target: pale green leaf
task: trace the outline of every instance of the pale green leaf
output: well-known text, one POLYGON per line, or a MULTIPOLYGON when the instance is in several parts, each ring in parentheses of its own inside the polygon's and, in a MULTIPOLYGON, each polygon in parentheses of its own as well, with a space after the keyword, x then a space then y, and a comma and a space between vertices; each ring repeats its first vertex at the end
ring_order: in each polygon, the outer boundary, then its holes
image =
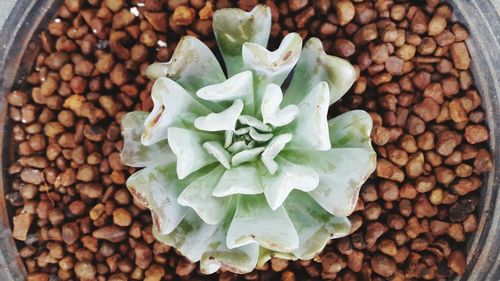
POLYGON ((285 253, 274 251, 261 247, 260 248, 259 255, 257 263, 257 265, 262 267, 266 262, 275 257, 287 260, 297 260, 297 257, 293 254, 289 253, 285 253))
POLYGON ((168 130, 168 137, 170 146, 177 159, 177 173, 179 178, 183 179, 192 173, 210 164, 217 162, 216 158, 209 154, 202 146, 204 142, 216 140, 221 141, 216 135, 181 128, 171 127, 168 130))
POLYGON ((231 164, 234 166, 238 166, 238 165, 256 160, 265 148, 263 147, 258 147, 249 149, 236 153, 231 160, 231 164))
POLYGON ((221 51, 228 71, 228 75, 231 76, 243 70, 242 47, 245 42, 250 42, 266 46, 269 38, 271 27, 271 11, 267 6, 261 5, 256 5, 251 12, 246 12, 240 9, 231 8, 227 9, 216 10, 213 17, 213 28, 216 40, 221 51))
POLYGON ((255 129, 252 127, 250 127, 249 130, 249 136, 254 140, 258 142, 266 142, 270 140, 273 136, 274 135, 270 133, 264 134, 260 133, 255 129))
POLYGON ((253 75, 251 71, 244 71, 233 76, 221 83, 209 85, 200 89, 195 93, 198 97, 204 100, 209 101, 228 106, 235 100, 241 99, 244 103, 245 107, 243 111, 247 114, 254 114, 254 96, 253 75))
POLYGON ((356 69, 346 60, 325 54, 321 41, 317 38, 311 38, 306 43, 300 57, 294 72, 294 75, 285 95, 285 104, 297 104, 320 82, 324 81, 328 83, 329 89, 329 104, 333 103, 342 97, 349 89, 353 84, 356 78, 356 69))
POLYGON ((177 203, 177 198, 182 191, 189 183, 189 181, 182 181, 177 178, 175 167, 175 162, 167 165, 151 165, 135 173, 127 179, 126 185, 136 199, 151 210, 155 225, 160 233, 167 234, 173 231, 179 224, 189 209, 182 206, 177 203))
POLYGON ((179 41, 170 61, 166 63, 155 63, 149 66, 146 72, 147 76, 153 80, 162 77, 167 77, 175 81, 190 92, 194 92, 203 87, 214 84, 223 82, 226 78, 222 69, 217 59, 208 47, 198 39, 192 36, 184 36, 179 41))
POLYGON ((224 197, 229 196, 235 194, 258 194, 263 192, 263 188, 260 180, 260 176, 255 166, 251 164, 243 164, 226 171, 218 183, 212 194, 213 196, 220 197, 224 197))
POLYGON ((218 227, 217 225, 210 225, 205 223, 193 210, 190 209, 180 224, 170 233, 166 235, 160 233, 153 227, 153 234, 157 240, 171 246, 176 248, 180 253, 188 259, 193 262, 199 261, 206 250, 211 239, 218 227))
POLYGON ((258 243, 262 247, 279 252, 290 253, 298 247, 298 237, 293 225, 282 206, 275 211, 271 210, 266 201, 263 195, 248 195, 246 196, 240 196, 236 212, 227 234, 227 246, 231 249, 254 243, 258 243))
POLYGON ((278 209, 286 199, 290 192, 295 189, 307 192, 314 190, 318 185, 319 181, 319 177, 315 170, 309 167, 299 164, 295 164, 278 157, 276 160, 279 167, 277 174, 272 176, 270 175, 262 175, 261 178, 264 188, 264 194, 269 205, 272 210, 278 209))
POLYGON ((269 84, 265 90, 262 102, 261 109, 261 113, 263 118, 263 122, 278 127, 286 125, 293 121, 296 117, 298 113, 298 107, 295 105, 289 105, 282 109, 279 108, 283 98, 283 94, 281 89, 278 85, 274 84, 269 84))
POLYGON ((199 117, 195 120, 194 125, 198 130, 207 131, 211 132, 218 131, 234 130, 238 119, 243 109, 244 103, 239 99, 233 101, 233 105, 229 107, 223 111, 218 113, 211 113, 206 116, 199 117))
POLYGON ((141 142, 141 138, 143 130, 143 126, 148 114, 147 112, 134 111, 126 114, 122 119, 121 125, 122 135, 124 140, 122 149, 120 155, 121 162, 127 166, 136 167, 144 167, 159 164, 167 164, 176 160, 175 156, 172 152, 166 140, 158 142, 152 145, 144 146, 141 142))
POLYGON ((227 148, 232 144, 234 133, 233 131, 225 131, 224 134, 224 148, 227 148))
POLYGON ((295 33, 290 33, 284 37, 278 49, 272 52, 268 50, 264 46, 257 44, 248 42, 244 44, 242 49, 243 61, 245 69, 253 71, 256 86, 255 97, 255 104, 258 105, 262 102, 263 96, 267 86, 272 83, 281 86, 297 62, 301 54, 302 40, 299 34, 295 33))
POLYGON ((245 150, 249 148, 245 141, 236 141, 227 148, 231 153, 236 154, 245 150))
POLYGON ((212 196, 212 193, 217 185, 225 170, 225 168, 221 166, 217 166, 216 168, 206 172, 204 175, 195 180, 185 188, 178 198, 177 200, 180 205, 192 208, 205 223, 213 225, 218 224, 225 216, 229 203, 228 198, 220 198, 212 196))
POLYGON ((318 255, 323 249, 330 239, 344 236, 349 234, 351 227, 349 220, 345 217, 336 217, 327 212, 313 200, 310 196, 299 191, 293 191, 285 203, 285 208, 289 216, 297 231, 299 238, 299 247, 292 253, 300 259, 306 260, 311 259, 318 255))
POLYGON ((327 115, 329 106, 328 99, 328 84, 325 82, 321 82, 298 104, 299 112, 291 127, 285 129, 293 134, 293 138, 289 145, 289 149, 303 149, 326 150, 331 148, 327 115))
POLYGON ((268 126, 258 119, 252 116, 246 115, 240 115, 238 119, 241 124, 247 125, 256 129, 263 132, 270 132, 272 131, 271 127, 268 126))
POLYGON ((326 151, 308 150, 288 150, 279 155, 291 162, 301 164, 314 169, 319 176, 319 183, 318 187, 309 193, 322 207, 333 215, 341 217, 350 215, 354 210, 360 189, 362 185, 368 178, 374 170, 376 166, 376 154, 373 149, 357 148, 334 148, 326 151))
POLYGON ((292 134, 285 133, 277 136, 271 140, 269 144, 266 147, 261 156, 261 160, 264 165, 267 169, 271 175, 274 175, 278 168, 278 164, 273 159, 285 148, 286 144, 292 140, 292 134))
POLYGON ((210 142, 206 142, 202 145, 204 149, 221 163, 226 169, 230 169, 231 167, 230 162, 231 156, 228 151, 226 151, 220 142, 216 141, 208 141, 210 142))
POLYGON ((148 116, 145 122, 141 141, 145 145, 150 145, 166 139, 168 135, 168 128, 172 126, 177 126, 184 127, 185 123, 193 123, 196 117, 202 115, 206 115, 211 112, 204 106, 198 102, 184 89, 174 81, 168 78, 161 77, 156 80, 152 89, 152 98, 154 105, 152 111, 148 116))
POLYGON ((329 121, 329 131, 332 147, 337 148, 372 148, 370 139, 373 123, 371 117, 366 111, 360 110, 354 110, 342 114, 329 121))
POLYGON ((211 238, 205 253, 202 256, 200 262, 200 271, 205 274, 210 274, 215 272, 221 268, 233 272, 240 274, 248 273, 254 269, 257 262, 259 251, 259 244, 251 244, 232 249, 229 249, 226 244, 227 231, 235 213, 235 204, 232 202, 231 206, 228 210, 223 222, 219 226, 217 230, 211 238))

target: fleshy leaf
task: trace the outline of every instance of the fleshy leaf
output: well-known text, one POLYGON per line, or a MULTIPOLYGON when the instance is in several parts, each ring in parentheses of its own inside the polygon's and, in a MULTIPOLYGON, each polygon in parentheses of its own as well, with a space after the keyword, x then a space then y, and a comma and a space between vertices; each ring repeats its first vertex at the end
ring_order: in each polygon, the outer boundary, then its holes
POLYGON ((235 100, 239 99, 243 100, 245 107, 244 113, 253 114, 254 110, 254 98, 253 75, 251 71, 246 71, 236 74, 225 81, 220 83, 207 86, 198 90, 195 94, 201 99, 213 102, 225 104, 226 106, 231 104, 235 100))
POLYGON ((243 109, 244 104, 239 98, 232 103, 234 104, 223 111, 218 113, 211 113, 206 116, 198 117, 194 122, 194 126, 199 130, 212 132, 219 131, 234 130, 238 119, 243 109))
POLYGON ((321 41, 317 38, 311 38, 306 43, 300 57, 294 72, 294 75, 285 95, 285 104, 297 104, 303 99, 305 94, 307 94, 320 82, 324 81, 328 83, 330 100, 329 101, 330 105, 342 97, 354 83, 356 78, 356 72, 354 67, 346 60, 333 56, 327 55, 324 50, 321 41))
POLYGON ((166 63, 156 63, 149 66, 146 72, 148 77, 152 80, 162 77, 167 77, 175 81, 189 91, 194 92, 199 89, 206 86, 223 82, 226 78, 222 69, 217 59, 209 48, 202 42, 198 39, 192 36, 184 36, 178 43, 170 61, 166 63))
POLYGON ((255 98, 255 102, 258 106, 262 102, 263 96, 267 86, 271 83, 281 85, 294 67, 300 57, 302 45, 302 40, 299 34, 295 33, 290 33, 284 37, 278 49, 272 52, 266 49, 265 46, 253 43, 244 43, 242 50, 244 68, 253 72, 256 85, 255 98))
POLYGON ((178 204, 177 198, 189 181, 180 181, 177 177, 175 169, 175 162, 167 165, 149 166, 135 173, 127 179, 126 185, 137 200, 150 209, 154 219, 154 223, 160 233, 167 234, 173 231, 179 224, 186 214, 189 209, 178 204))
POLYGON ((261 107, 261 111, 264 123, 274 125, 272 126, 278 127, 286 125, 293 121, 296 117, 298 113, 298 107, 295 105, 289 105, 282 109, 279 108, 283 98, 283 94, 281 89, 278 85, 274 84, 269 84, 266 89, 263 98, 261 107))
POLYGON ((261 160, 264 165, 267 169, 271 175, 274 175, 278 168, 278 164, 273 159, 285 148, 286 144, 292 140, 292 134, 286 133, 277 136, 271 140, 269 144, 266 147, 261 156, 261 160))
POLYGON ((366 111, 360 110, 354 110, 342 114, 329 121, 329 130, 332 147, 337 148, 372 148, 370 139, 373 123, 371 117, 366 111))
POLYGON ((319 183, 319 177, 315 170, 309 167, 298 164, 291 163, 282 158, 277 158, 278 166, 280 167, 277 174, 272 176, 266 175, 262 176, 261 178, 264 188, 264 194, 269 205, 272 210, 278 209, 286 199, 290 192, 294 189, 300 190, 305 192, 309 192, 315 189, 319 183))
POLYGON ((282 206, 275 211, 271 210, 266 201, 263 195, 248 195, 246 196, 240 196, 236 212, 227 234, 227 245, 230 249, 254 243, 256 243, 268 249, 285 253, 290 253, 298 247, 298 237, 293 225, 282 206))
POLYGON ((271 9, 263 5, 256 5, 251 12, 246 12, 240 9, 229 8, 215 11, 213 18, 213 28, 216 40, 224 58, 229 77, 243 70, 242 47, 245 42, 252 42, 263 46, 267 46, 271 28, 271 9))
POLYGON ((299 239, 299 247, 293 253, 300 259, 307 260, 313 258, 322 251, 330 239, 344 236, 349 234, 351 227, 349 220, 345 217, 337 217, 333 216, 327 212, 320 206, 308 195, 297 191, 293 191, 285 203, 285 208, 298 233, 299 239))
POLYGON ((222 197, 229 196, 235 194, 258 194, 263 192, 263 188, 259 178, 260 178, 257 170, 255 166, 251 164, 244 164, 226 171, 218 183, 212 194, 213 196, 218 197, 222 197))
POLYGON ((166 140, 158 142, 152 145, 146 146, 141 143, 141 138, 143 130, 143 126, 148 114, 147 112, 134 111, 126 114, 122 119, 121 125, 122 134, 124 141, 120 156, 121 162, 126 165, 133 167, 144 167, 159 164, 167 164, 175 161, 176 157, 172 152, 166 140))
POLYGON ((331 148, 327 115, 329 106, 328 101, 328 84, 325 82, 321 82, 298 104, 299 112, 293 124, 293 138, 289 145, 290 149, 303 149, 326 150, 331 148))
POLYGON ((246 149, 248 149, 248 145, 244 142, 246 141, 236 141, 228 147, 228 151, 232 152, 230 153, 236 154, 246 149))
POLYGON ((268 126, 263 123, 263 122, 252 116, 246 115, 240 115, 238 119, 242 124, 247 125, 254 128, 259 130, 263 132, 270 132, 273 130, 268 126))
POLYGON ((161 77, 156 80, 152 89, 152 98, 154 105, 152 111, 148 116, 145 122, 141 142, 145 145, 151 145, 160 141, 167 139, 168 135, 168 128, 172 126, 177 126, 184 127, 184 123, 193 123, 195 118, 201 115, 207 115, 210 111, 205 107, 194 99, 187 91, 174 81, 168 78, 161 77))
POLYGON ((203 167, 216 162, 217 160, 202 147, 202 144, 208 141, 217 140, 217 136, 207 133, 180 128, 172 127, 168 129, 168 134, 169 144, 177 159, 177 173, 179 178, 183 179, 187 176, 203 167))
POLYGON ((266 142, 270 140, 273 136, 274 135, 269 133, 265 134, 262 134, 252 127, 250 127, 249 130, 249 134, 252 139, 258 142, 266 142))
POLYGON ((203 147, 206 151, 217 159, 226 169, 230 169, 231 167, 230 163, 231 155, 224 148, 220 142, 214 141, 211 141, 203 143, 203 147))
POLYGON ((257 264, 258 266, 262 266, 273 257, 289 260, 296 260, 297 258, 294 254, 288 253, 284 253, 267 249, 262 247, 260 247, 259 256, 257 264))
POLYGON ((243 163, 254 161, 260 154, 265 148, 263 147, 258 147, 250 149, 244 150, 235 154, 231 159, 231 163, 233 166, 237 166, 243 163))
POLYGON ((255 267, 257 263, 259 250, 258 244, 250 244, 233 249, 229 249, 225 244, 225 233, 221 232, 217 232, 212 239, 212 242, 208 245, 207 252, 204 253, 200 261, 200 270, 205 274, 211 274, 222 268, 238 274, 245 274, 251 272, 255 267))
POLYGON ((299 163, 314 169, 319 176, 320 180, 318 187, 309 193, 313 199, 317 201, 322 207, 334 216, 349 216, 354 210, 361 186, 371 174, 376 166, 376 154, 373 149, 355 148, 334 148, 326 151, 306 150, 299 151, 297 150, 288 150, 284 153, 279 155, 294 163, 299 163))
POLYGON ((232 131, 225 131, 224 134, 224 148, 228 148, 231 144, 233 140, 234 132, 232 131))
POLYGON ((156 239, 166 244, 176 248, 180 253, 193 262, 199 261, 202 255, 206 250, 211 238, 217 229, 218 225, 210 225, 203 222, 193 210, 190 209, 180 224, 170 233, 166 235, 158 233, 158 231, 153 227, 153 233, 156 239))
POLYGON ((247 273, 253 270, 257 262, 259 251, 259 246, 256 244, 251 244, 232 249, 229 249, 226 244, 227 231, 234 215, 235 211, 234 206, 237 204, 232 204, 223 221, 219 226, 217 230, 211 238, 205 253, 202 256, 200 262, 200 270, 205 274, 210 274, 215 272, 220 268, 241 274, 247 273))
POLYGON ((220 198, 212 196, 213 191, 223 174, 225 170, 221 165, 216 168, 211 170, 188 185, 180 195, 177 200, 180 205, 192 208, 205 223, 213 225, 217 224, 224 218, 228 205, 228 198, 220 198))

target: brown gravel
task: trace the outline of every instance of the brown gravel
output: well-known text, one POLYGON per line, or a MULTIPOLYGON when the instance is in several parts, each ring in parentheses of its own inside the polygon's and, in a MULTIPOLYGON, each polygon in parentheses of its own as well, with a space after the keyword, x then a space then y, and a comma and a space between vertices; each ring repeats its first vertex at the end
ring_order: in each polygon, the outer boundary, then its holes
POLYGON ((11 188, 5 196, 12 208, 13 232, 28 273, 28 280, 235 280, 331 280, 342 281, 365 280, 445 280, 464 273, 466 265, 465 241, 478 227, 477 213, 482 175, 492 169, 493 161, 487 146, 489 135, 479 93, 474 89, 470 66, 470 57, 464 42, 469 33, 461 24, 451 22, 451 8, 437 0, 412 1, 302 0, 273 1, 139 0, 65 0, 58 12, 58 21, 52 21, 40 35, 40 49, 33 72, 27 76, 25 85, 7 94, 15 157, 8 168, 11 188), (331 108, 332 116, 356 108, 367 110, 374 121, 372 140, 379 159, 376 172, 362 188, 356 211, 351 216, 353 235, 332 241, 316 259, 309 261, 286 261, 276 258, 253 272, 239 277, 229 272, 222 272, 208 277, 200 275, 196 266, 180 256, 172 249, 153 240, 150 213, 134 203, 124 184, 126 178, 136 170, 120 164, 118 157, 122 144, 119 128, 122 115, 133 110, 152 110, 150 91, 152 84, 144 75, 145 68, 154 61, 168 61, 180 37, 187 34, 199 37, 218 53, 211 29, 213 9, 236 6, 248 10, 258 2, 267 2, 272 9, 273 23, 270 45, 274 49, 287 32, 298 31, 304 38, 316 36, 322 39, 327 52, 346 58, 356 65, 359 76, 351 92, 331 108))

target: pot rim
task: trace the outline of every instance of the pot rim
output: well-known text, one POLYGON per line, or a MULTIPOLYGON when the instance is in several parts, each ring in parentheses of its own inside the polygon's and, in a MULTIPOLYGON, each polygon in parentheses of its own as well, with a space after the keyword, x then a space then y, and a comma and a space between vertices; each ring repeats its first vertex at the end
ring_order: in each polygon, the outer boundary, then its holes
MULTIPOLYGON (((467 44, 472 61, 471 69, 476 87, 481 95, 490 131, 490 147, 494 161, 494 170, 486 175, 481 192, 479 229, 467 240, 467 266, 465 274, 455 278, 453 281, 500 280, 500 161, 500 130, 496 130, 500 125, 500 16, 492 2, 497 0, 483 1, 455 0, 447 1, 453 8, 453 17, 467 26, 470 32, 467 44)), ((8 269, 0 272, 0 279, 7 281, 22 280, 26 277, 26 271, 19 255, 11 232, 4 194, 8 186, 8 177, 6 164, 10 163, 13 155, 9 148, 11 143, 7 104, 5 96, 13 86, 18 86, 31 69, 39 47, 37 35, 40 26, 44 26, 55 14, 62 0, 48 0, 42 1, 18 0, 0 32, 0 63, 0 142, 2 146, 0 153, 0 165, 3 169, 0 175, 0 247, 0 268, 8 269)))

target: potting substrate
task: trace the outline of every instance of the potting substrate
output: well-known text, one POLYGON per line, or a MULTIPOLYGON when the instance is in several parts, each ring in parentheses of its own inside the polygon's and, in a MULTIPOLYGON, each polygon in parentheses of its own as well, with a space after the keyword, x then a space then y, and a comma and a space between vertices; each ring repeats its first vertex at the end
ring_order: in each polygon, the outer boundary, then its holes
POLYGON ((33 69, 21 87, 12 90, 7 96, 15 157, 8 168, 10 187, 5 196, 11 207, 13 234, 30 280, 299 280, 446 280, 464 273, 466 266, 466 239, 478 228, 479 191, 484 175, 494 167, 488 147, 489 131, 485 124, 485 114, 481 108, 481 95, 475 90, 469 66, 471 62, 465 42, 469 34, 464 26, 451 20, 452 8, 440 0, 417 1, 301 0, 276 1, 134 0, 65 0, 56 16, 40 34, 41 49, 33 69), (225 272, 207 276, 199 273, 197 266, 176 253, 174 249, 154 240, 150 212, 134 203, 124 183, 135 170, 120 163, 119 153, 123 143, 120 128, 121 117, 133 110, 151 111, 152 105, 150 94, 152 82, 144 76, 146 67, 156 61, 168 61, 182 35, 197 36, 220 57, 213 35, 211 18, 214 10, 229 7, 251 10, 258 2, 271 7, 273 22, 269 49, 274 49, 288 32, 298 32, 303 38, 316 37, 321 38, 327 53, 348 59, 359 72, 359 77, 348 94, 330 108, 331 117, 353 109, 365 109, 373 119, 372 143, 378 155, 377 169, 362 188, 355 212, 351 215, 352 235, 332 241, 316 259, 304 261, 287 261, 276 258, 249 274, 241 275, 225 272))

